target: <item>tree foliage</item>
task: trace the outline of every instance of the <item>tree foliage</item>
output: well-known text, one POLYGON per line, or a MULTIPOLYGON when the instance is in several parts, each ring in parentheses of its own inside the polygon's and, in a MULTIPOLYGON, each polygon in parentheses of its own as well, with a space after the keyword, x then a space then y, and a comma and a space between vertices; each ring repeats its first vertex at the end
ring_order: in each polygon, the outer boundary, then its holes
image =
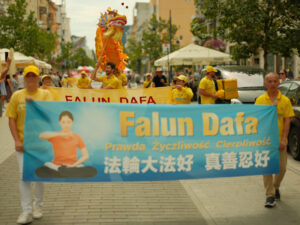
POLYGON ((264 49, 265 66, 267 70, 267 57, 268 53, 279 54, 286 57, 290 56, 294 53, 294 49, 300 50, 300 1, 296 0, 201 0, 195 0, 195 5, 205 17, 205 21, 200 21, 198 17, 192 21, 191 28, 193 34, 203 40, 206 32, 204 28, 206 22, 217 21, 217 27, 214 31, 218 36, 235 44, 233 51, 233 55, 236 59, 241 58, 247 58, 251 55, 258 53, 258 49, 264 49))
MULTIPOLYGON (((156 16, 153 14, 146 29, 143 31, 142 40, 142 46, 145 53, 148 59, 150 60, 151 64, 157 59, 163 56, 163 52, 162 45, 168 43, 169 45, 170 41, 170 24, 164 20, 160 18, 157 20, 156 16)), ((176 44, 175 35, 178 29, 176 25, 172 24, 171 34, 172 44, 171 42, 171 47, 172 51, 173 51, 179 48, 178 44, 176 44)))
POLYGON ((94 66, 96 62, 95 61, 95 60, 88 57, 84 49, 80 48, 75 48, 72 42, 69 42, 65 43, 61 43, 61 54, 56 60, 56 65, 57 67, 61 67, 62 70, 66 70, 78 68, 78 66, 94 66))
POLYGON ((125 51, 128 56, 128 67, 135 71, 140 72, 142 68, 143 51, 142 44, 141 42, 137 42, 135 38, 133 37, 132 37, 127 40, 127 44, 125 50, 125 51))
MULTIPOLYGON (((125 51, 128 56, 128 66, 135 71, 140 72, 142 68, 142 62, 145 58, 150 61, 150 64, 153 65, 154 61, 158 59, 164 55, 163 50, 163 44, 170 44, 170 23, 165 21, 160 18, 157 20, 156 16, 152 15, 151 19, 144 30, 142 34, 142 41, 137 41, 135 37, 129 38, 126 47, 125 51)), ((173 51, 179 48, 179 45, 176 43, 175 36, 178 29, 177 26, 172 24, 171 35, 172 43, 171 47, 173 51)))
POLYGON ((33 12, 26 16, 26 10, 27 4, 25 0, 16 0, 15 3, 10 4, 7 10, 7 14, 2 15, 0 18, 0 47, 7 48, 13 48, 17 51, 24 53, 26 55, 35 56, 42 59, 50 58, 52 50, 55 48, 56 42, 56 38, 54 34, 49 33, 45 31, 41 31, 38 26, 35 18, 33 12))

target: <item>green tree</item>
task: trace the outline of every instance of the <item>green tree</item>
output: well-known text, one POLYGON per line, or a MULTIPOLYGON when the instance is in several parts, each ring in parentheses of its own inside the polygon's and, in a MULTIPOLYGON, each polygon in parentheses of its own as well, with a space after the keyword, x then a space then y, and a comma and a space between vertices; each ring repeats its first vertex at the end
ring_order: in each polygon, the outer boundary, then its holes
POLYGON ((73 67, 76 68, 79 66, 94 66, 96 62, 92 59, 88 57, 84 49, 80 48, 78 49, 76 49, 74 54, 72 58, 73 67))
POLYGON ((75 48, 72 42, 69 42, 65 43, 61 43, 61 55, 56 59, 57 63, 56 64, 61 67, 62 70, 67 70, 76 68, 79 66, 94 66, 96 62, 95 63, 95 59, 92 59, 88 57, 84 49, 80 48, 76 49, 75 48))
POLYGON ((72 57, 73 59, 74 51, 74 46, 72 42, 68 42, 66 43, 61 43, 61 53, 59 57, 57 59, 57 63, 61 68, 63 70, 68 70, 73 68, 72 57))
POLYGON ((300 23, 300 1, 296 0, 208 0, 203 1, 195 0, 196 7, 200 9, 206 21, 198 21, 194 20, 191 25, 192 32, 201 39, 203 35, 198 34, 202 31, 205 22, 218 21, 218 25, 214 31, 219 36, 235 44, 233 51, 234 58, 247 58, 258 53, 258 49, 264 49, 264 68, 267 69, 268 65, 267 55, 270 53, 275 54, 280 54, 286 57, 290 56, 294 53, 294 49, 300 50, 300 41, 299 37, 300 23))
POLYGON ((7 10, 7 14, 2 15, 0 18, 0 47, 13 48, 17 51, 24 53, 25 55, 36 56, 42 59, 48 58, 54 48, 56 43, 54 35, 40 30, 35 19, 32 11, 27 17, 26 14, 26 10, 27 4, 25 0, 16 0, 15 3, 10 4, 7 10))
POLYGON ((143 53, 142 44, 141 42, 137 42, 135 38, 133 37, 132 37, 128 39, 128 41, 127 45, 125 49, 125 53, 127 54, 128 58, 128 67, 134 71, 136 71, 140 73, 142 68, 142 63, 143 53))
MULTIPOLYGON (((163 56, 163 52, 162 45, 165 43, 169 43, 169 23, 164 20, 163 21, 160 17, 158 21, 155 15, 152 15, 147 28, 143 31, 142 40, 142 47, 148 59, 150 60, 151 64, 157 59, 163 56)), ((172 47, 172 51, 176 50, 179 47, 174 37, 178 29, 177 26, 172 24, 172 29, 171 36, 172 41, 171 45, 172 47)))

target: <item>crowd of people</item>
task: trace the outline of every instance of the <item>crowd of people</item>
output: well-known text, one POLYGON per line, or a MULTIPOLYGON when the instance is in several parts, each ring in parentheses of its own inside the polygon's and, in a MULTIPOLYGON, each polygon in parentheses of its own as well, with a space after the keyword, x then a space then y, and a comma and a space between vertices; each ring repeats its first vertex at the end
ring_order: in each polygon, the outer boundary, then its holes
MULTIPOLYGON (((10 78, 7 74, 10 64, 10 59, 8 59, 6 67, 1 73, 1 84, 7 82, 12 94, 6 111, 6 115, 9 119, 9 125, 15 145, 20 172, 22 175, 23 165, 23 159, 24 147, 23 143, 25 118, 26 110, 25 106, 26 101, 38 100, 43 101, 52 101, 51 93, 46 89, 50 86, 75 87, 85 89, 92 88, 91 84, 91 80, 97 81, 102 83, 102 89, 121 89, 128 85, 128 77, 124 74, 118 71, 113 63, 106 63, 105 75, 96 77, 95 73, 89 78, 87 72, 81 71, 81 78, 75 79, 71 76, 67 76, 60 79, 55 76, 55 81, 51 75, 40 75, 39 69, 32 65, 25 68, 24 71, 17 76, 10 78)), ((287 140, 290 123, 290 119, 294 114, 290 100, 282 94, 278 89, 280 82, 287 79, 282 70, 279 75, 275 73, 270 73, 265 76, 265 86, 267 90, 265 94, 256 99, 255 104, 269 105, 273 105, 277 107, 280 145, 279 144, 280 158, 280 174, 263 176, 263 179, 266 192, 266 198, 265 207, 272 208, 280 198, 279 187, 286 171, 287 153, 287 140)), ((206 75, 199 83, 199 89, 197 82, 191 74, 188 79, 184 74, 176 74, 172 82, 172 91, 171 95, 173 104, 190 104, 198 88, 202 104, 214 104, 219 97, 214 80, 218 78, 218 71, 212 66, 206 67, 206 75)), ((43 183, 37 183, 35 188, 33 208, 31 204, 31 183, 20 180, 20 187, 22 212, 17 221, 20 224, 26 224, 30 222, 35 218, 42 218, 43 183)), ((164 87, 168 86, 168 82, 162 71, 159 67, 153 75, 146 73, 146 78, 143 84, 143 88, 151 88, 164 87)), ((1 85, 1 93, 4 93, 4 86, 1 85)))

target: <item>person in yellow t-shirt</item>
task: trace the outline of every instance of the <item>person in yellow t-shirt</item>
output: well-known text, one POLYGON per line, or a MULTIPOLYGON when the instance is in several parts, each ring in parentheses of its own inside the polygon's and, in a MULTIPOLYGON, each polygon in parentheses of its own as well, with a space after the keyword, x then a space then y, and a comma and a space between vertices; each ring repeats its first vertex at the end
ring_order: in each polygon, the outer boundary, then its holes
POLYGON ((277 110, 277 114, 279 134, 279 139, 280 143, 279 148, 280 173, 275 175, 264 175, 263 177, 264 185, 266 193, 266 198, 265 207, 270 208, 274 207, 276 204, 276 200, 280 200, 280 194, 279 190, 280 184, 284 177, 286 171, 287 161, 287 141, 290 125, 290 118, 295 116, 290 100, 286 96, 282 95, 278 88, 280 82, 278 74, 274 73, 268 73, 265 78, 265 87, 267 88, 267 92, 257 98, 255 104, 260 105, 272 105, 276 106, 277 110))
POLYGON ((176 77, 176 83, 175 87, 172 91, 171 97, 173 105, 174 104, 190 104, 193 96, 193 94, 192 90, 188 87, 186 87, 187 81, 188 81, 186 76, 182 75, 176 77))
POLYGON ((65 74, 64 73, 63 78, 61 82, 62 87, 68 87, 68 76, 69 75, 65 74))
MULTIPOLYGON (((31 65, 24 69, 24 77, 25 89, 19 90, 13 93, 13 94, 7 108, 6 115, 9 119, 9 125, 12 136, 14 140, 19 166, 20 173, 22 174, 23 166, 23 156, 24 148, 23 144, 24 132, 25 115, 26 113, 25 102, 35 100, 43 101, 47 101, 52 100, 51 94, 48 90, 44 90, 39 88, 39 69, 35 66, 31 65)), ((20 180, 21 203, 23 211, 18 218, 17 223, 22 224, 26 224, 31 222, 35 218, 42 218, 42 213, 41 209, 43 197, 43 183, 37 183, 34 194, 34 205, 33 210, 31 204, 31 183, 20 180)))
POLYGON ((42 84, 40 88, 45 89, 46 89, 51 86, 51 82, 52 84, 51 80, 51 76, 47 75, 43 75, 41 78, 41 80, 42 84))
POLYGON ((93 77, 91 77, 91 79, 99 82, 102 82, 102 89, 120 89, 119 81, 114 74, 115 66, 115 64, 111 62, 108 62, 106 65, 106 73, 104 76, 96 77, 96 74, 93 75, 93 77))
POLYGON ((150 88, 155 86, 156 85, 152 82, 152 78, 150 73, 147 73, 146 75, 146 79, 143 84, 143 88, 150 88))
POLYGON ((70 87, 75 87, 75 86, 77 82, 77 78, 72 75, 72 73, 69 73, 69 75, 67 79, 67 86, 70 87))
POLYGON ((124 89, 128 82, 127 79, 126 74, 122 73, 121 74, 117 68, 115 70, 115 76, 118 78, 119 82, 119 89, 124 89))
POLYGON ((208 66, 207 68, 206 66, 206 76, 200 81, 199 88, 199 93, 201 97, 201 104, 215 104, 215 100, 217 99, 215 85, 213 79, 212 79, 217 71, 212 66, 208 66))
POLYGON ((82 89, 86 89, 91 88, 91 79, 87 77, 87 73, 84 71, 81 72, 81 76, 77 81, 77 87, 82 89))

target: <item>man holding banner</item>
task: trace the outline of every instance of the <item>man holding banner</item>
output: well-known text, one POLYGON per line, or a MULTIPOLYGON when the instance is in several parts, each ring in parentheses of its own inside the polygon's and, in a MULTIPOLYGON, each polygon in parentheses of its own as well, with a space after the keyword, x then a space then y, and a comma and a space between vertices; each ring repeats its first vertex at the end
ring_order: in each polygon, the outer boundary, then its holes
MULTIPOLYGON (((9 125, 15 144, 15 148, 19 165, 20 173, 22 177, 23 166, 23 162, 24 148, 23 144, 24 132, 24 126, 26 110, 26 106, 25 102, 32 100, 48 101, 52 99, 50 92, 39 88, 39 69, 35 66, 31 65, 24 69, 24 80, 26 88, 15 92, 12 96, 7 108, 6 115, 9 119, 9 125)), ((31 182, 23 182, 21 179, 20 183, 21 203, 23 212, 22 212, 17 221, 17 223, 22 224, 26 224, 32 222, 33 218, 37 219, 42 217, 42 213, 41 209, 43 197, 43 183, 37 183, 35 187, 34 200, 34 206, 32 211, 31 200, 31 182)))
POLYGON ((100 77, 96 77, 96 75, 97 74, 93 73, 91 79, 100 82, 102 82, 102 89, 118 89, 120 88, 119 83, 119 81, 114 74, 115 68, 115 64, 111 62, 108 62, 106 65, 106 75, 100 77))
POLYGON ((282 95, 278 89, 279 83, 280 85, 279 76, 275 73, 268 73, 265 78, 265 87, 267 88, 267 92, 263 95, 257 98, 255 104, 266 105, 272 105, 277 107, 278 124, 279 132, 279 138, 280 142, 279 149, 280 173, 275 175, 273 179, 273 175, 265 175, 263 176, 265 191, 266 189, 266 200, 265 207, 270 208, 275 207, 276 203, 275 199, 280 201, 280 194, 279 190, 280 184, 284 177, 286 171, 287 161, 287 139, 289 131, 290 125, 290 117, 295 116, 290 100, 286 96, 282 95))

